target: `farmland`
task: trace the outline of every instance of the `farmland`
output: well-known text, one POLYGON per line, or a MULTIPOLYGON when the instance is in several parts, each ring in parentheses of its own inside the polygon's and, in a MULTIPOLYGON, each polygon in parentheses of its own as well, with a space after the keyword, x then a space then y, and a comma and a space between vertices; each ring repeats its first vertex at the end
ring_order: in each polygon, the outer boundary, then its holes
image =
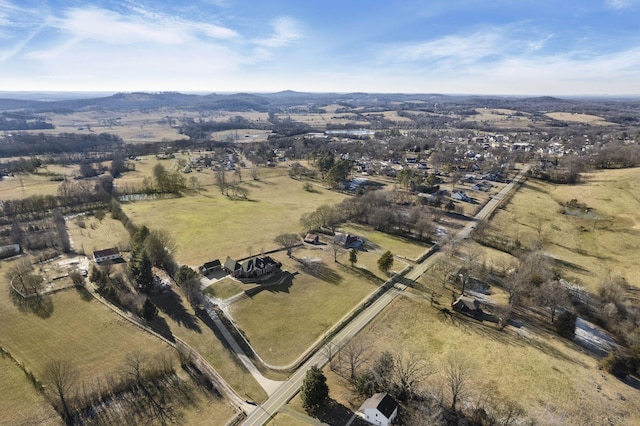
POLYGON ((554 258, 563 260, 565 274, 593 291, 608 274, 625 276, 631 283, 640 273, 640 265, 634 253, 640 246, 638 231, 640 204, 635 194, 635 189, 640 182, 640 172, 637 168, 596 172, 585 174, 584 183, 573 186, 554 185, 532 180, 528 181, 504 210, 498 212, 493 221, 494 227, 504 234, 517 236, 524 246, 532 246, 537 238, 539 227, 545 248, 554 258), (564 214, 562 205, 574 198, 588 207, 591 215, 578 215, 564 214))
MULTIPOLYGON (((470 379, 472 389, 470 399, 491 396, 513 400, 524 408, 528 417, 542 424, 568 424, 572 425, 613 423, 631 425, 640 421, 640 401, 634 397, 636 390, 597 369, 595 359, 572 344, 527 324, 518 329, 501 332, 492 327, 464 317, 447 318, 424 302, 402 298, 397 300, 362 333, 356 338, 362 342, 376 342, 376 349, 371 358, 385 350, 417 354, 429 363, 434 373, 425 381, 431 389, 446 389, 442 371, 447 356, 454 352, 467 354, 473 367, 470 379)), ((338 387, 332 394, 339 402, 354 409, 362 402, 338 387)), ((335 378, 330 381, 337 384, 341 382, 335 378)), ((334 375, 326 369, 327 374, 334 375)))
POLYGON ((304 191, 302 182, 290 179, 286 174, 286 169, 279 169, 256 181, 247 180, 242 184, 250 190, 249 200, 234 200, 220 194, 215 186, 206 186, 201 194, 178 198, 146 201, 124 204, 123 208, 133 222, 139 225, 146 225, 151 229, 163 229, 168 231, 177 242, 178 250, 175 257, 178 261, 195 267, 212 259, 221 258, 223 262, 226 257, 241 258, 275 248, 274 238, 281 233, 302 231, 299 222, 301 214, 314 210, 318 205, 338 203, 345 196, 316 186, 314 192, 304 191))

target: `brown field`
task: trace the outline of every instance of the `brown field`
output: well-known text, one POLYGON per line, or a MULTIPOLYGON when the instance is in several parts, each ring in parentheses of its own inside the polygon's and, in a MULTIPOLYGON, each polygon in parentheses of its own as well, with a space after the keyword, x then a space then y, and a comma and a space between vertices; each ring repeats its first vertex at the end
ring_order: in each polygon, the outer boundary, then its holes
MULTIPOLYGON (((541 424, 558 424, 577 425, 606 423, 631 425, 640 423, 640 398, 636 398, 638 391, 596 368, 595 359, 570 342, 524 323, 520 330, 510 327, 502 333, 490 326, 456 314, 449 319, 430 306, 428 301, 417 301, 405 297, 395 301, 363 332, 355 338, 363 342, 375 342, 375 355, 384 350, 394 351, 401 350, 418 355, 432 365, 434 373, 424 384, 431 387, 444 389, 445 403, 448 396, 443 380, 442 369, 447 356, 453 353, 465 354, 473 368, 470 378, 471 391, 466 398, 470 401, 483 396, 499 396, 517 402, 526 410, 527 416, 541 424)), ((348 390, 341 387, 339 378, 330 378, 329 382, 334 387, 329 395, 345 406, 356 409, 362 401, 348 390)))
POLYGON ((640 275, 640 262, 636 255, 640 242, 640 201, 635 193, 640 181, 640 169, 623 169, 596 172, 584 174, 584 183, 577 185, 554 185, 529 179, 504 209, 499 210, 492 222, 493 226, 503 234, 519 238, 524 246, 531 247, 538 236, 538 226, 544 241, 544 250, 553 256, 564 261, 563 274, 573 281, 581 283, 593 291, 608 274, 624 276, 630 284, 638 286, 634 278, 640 275), (591 216, 580 217, 561 214, 561 203, 565 203, 574 198, 590 207, 591 216))
POLYGON ((112 247, 117 247, 123 250, 127 251, 129 247, 129 240, 130 236, 120 221, 113 220, 108 213, 101 222, 96 217, 87 215, 77 216, 71 219, 67 220, 67 227, 72 246, 76 252, 85 254, 90 257, 94 251, 112 247))
POLYGON ((40 393, 36 391, 33 385, 15 363, 7 357, 0 355, 0 424, 11 425, 28 425, 32 424, 45 425, 62 425, 62 421, 49 402, 40 393))
POLYGON ((518 127, 531 125, 533 122, 530 117, 532 115, 528 113, 522 113, 522 116, 512 115, 518 112, 518 111, 506 109, 494 109, 478 108, 476 110, 477 114, 472 116, 466 117, 465 120, 470 121, 491 123, 491 124, 500 128, 518 127))
POLYGON ((25 198, 34 195, 57 195, 59 186, 61 182, 51 181, 50 177, 42 175, 30 174, 17 174, 19 175, 4 177, 0 182, 0 199, 5 200, 25 198))
POLYGON ((558 112, 553 112, 545 114, 545 115, 556 120, 570 122, 581 123, 585 123, 593 125, 604 126, 615 126, 616 123, 607 122, 603 117, 593 115, 576 113, 558 112))
POLYGON ((167 345, 121 318, 99 302, 78 290, 73 289, 54 294, 45 298, 38 310, 40 316, 30 312, 24 312, 10 300, 8 288, 9 284, 5 282, 1 291, 8 297, 0 298, 0 322, 2 326, 2 345, 37 376, 41 375, 46 362, 52 359, 68 359, 76 365, 82 377, 104 377, 114 373, 122 364, 127 354, 137 350, 149 354, 172 354, 173 350, 167 345))

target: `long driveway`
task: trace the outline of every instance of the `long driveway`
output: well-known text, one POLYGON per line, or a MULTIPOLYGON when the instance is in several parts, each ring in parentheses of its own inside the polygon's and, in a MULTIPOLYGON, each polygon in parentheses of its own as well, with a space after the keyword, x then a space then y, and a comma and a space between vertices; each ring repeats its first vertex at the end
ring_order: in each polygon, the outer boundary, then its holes
MULTIPOLYGON (((406 289, 405 285, 399 283, 392 287, 358 315, 326 344, 322 347, 306 362, 262 404, 248 416, 243 425, 253 425, 258 426, 266 424, 299 391, 307 371, 311 366, 316 365, 322 368, 328 361, 328 347, 341 347, 366 326, 371 321, 402 292, 406 289)), ((526 165, 511 182, 507 185, 486 204, 476 215, 473 220, 456 234, 455 239, 460 240, 467 239, 478 221, 488 218, 507 196, 524 178, 530 167, 526 165)), ((406 275, 404 279, 416 280, 428 269, 434 264, 441 252, 437 252, 432 256, 427 258, 406 275)))

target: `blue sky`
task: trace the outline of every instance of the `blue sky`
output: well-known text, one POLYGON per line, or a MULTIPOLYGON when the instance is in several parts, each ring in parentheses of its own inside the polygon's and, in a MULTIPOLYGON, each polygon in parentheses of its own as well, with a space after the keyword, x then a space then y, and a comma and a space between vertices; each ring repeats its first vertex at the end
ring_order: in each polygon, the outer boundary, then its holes
POLYGON ((53 91, 239 91, 268 92, 288 89, 302 91, 505 94, 524 95, 640 95, 640 0, 401 0, 196 0, 192 1, 108 0, 0 0, 0 90, 53 91))

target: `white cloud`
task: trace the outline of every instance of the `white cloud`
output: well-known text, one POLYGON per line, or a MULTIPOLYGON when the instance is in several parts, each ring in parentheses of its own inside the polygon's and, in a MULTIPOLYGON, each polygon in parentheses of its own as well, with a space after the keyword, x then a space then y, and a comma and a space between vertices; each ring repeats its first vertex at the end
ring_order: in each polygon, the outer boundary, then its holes
POLYGON ((640 0, 605 0, 605 4, 610 8, 617 10, 621 10, 629 8, 640 4, 640 0))
POLYGON ((257 41, 257 44, 268 47, 280 47, 289 45, 297 41, 303 37, 301 27, 298 21, 290 17, 281 17, 276 19, 272 22, 273 34, 267 38, 257 41))
POLYGON ((419 43, 406 45, 402 47, 390 49, 387 54, 392 56, 401 61, 434 61, 452 58, 465 62, 473 61, 499 53, 505 46, 501 44, 502 38, 497 30, 491 31, 480 31, 473 34, 465 35, 452 35, 443 37, 435 40, 419 43))

